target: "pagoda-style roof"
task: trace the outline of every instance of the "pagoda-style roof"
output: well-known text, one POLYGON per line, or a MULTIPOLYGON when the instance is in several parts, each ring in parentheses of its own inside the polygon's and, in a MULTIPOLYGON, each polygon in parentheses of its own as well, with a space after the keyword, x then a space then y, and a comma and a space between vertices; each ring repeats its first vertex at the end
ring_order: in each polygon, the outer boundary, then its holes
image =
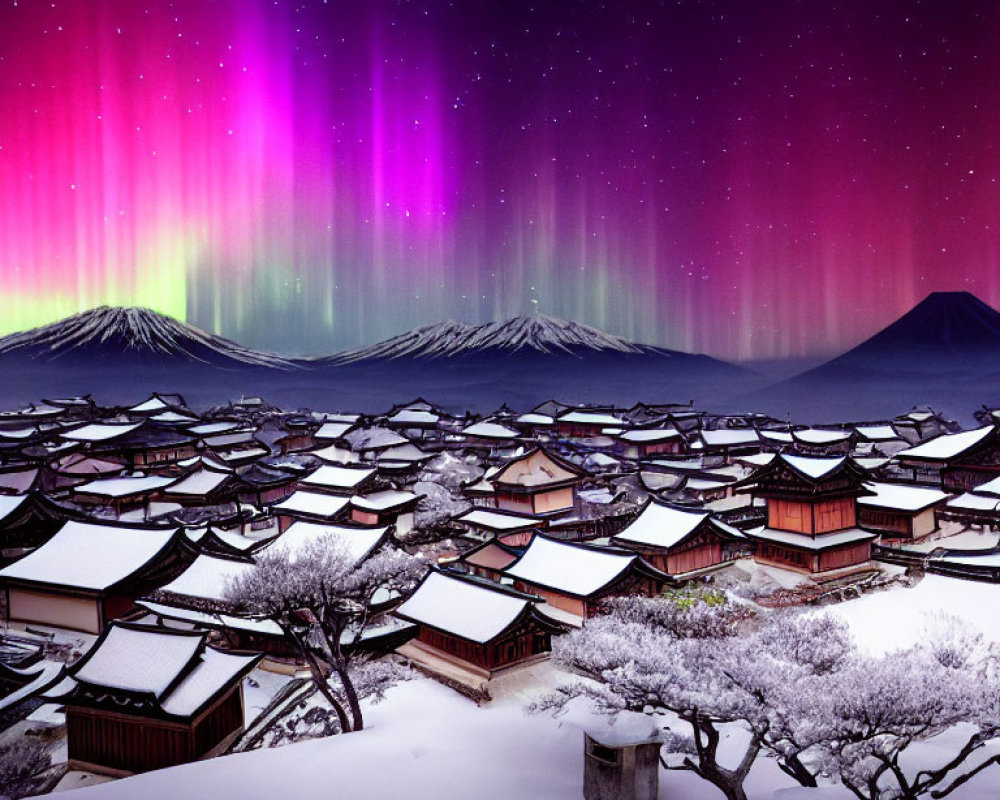
POLYGON ((107 710, 111 713, 176 720, 190 721, 240 681, 262 659, 262 654, 242 654, 226 653, 207 645, 208 633, 142 625, 115 621, 104 631, 86 655, 66 670, 62 681, 46 693, 47 698, 59 700, 67 705, 107 710))
POLYGON ((943 434, 913 447, 900 451, 896 455, 901 461, 922 462, 933 464, 943 464, 967 457, 983 449, 996 446, 1000 429, 992 424, 975 429, 957 433, 943 434))
POLYGON ((811 457, 780 454, 756 470, 749 476, 733 484, 737 492, 754 494, 758 496, 791 499, 828 499, 859 496, 872 493, 862 485, 869 477, 866 471, 850 457, 811 457))
POLYGON ((536 447, 507 461, 490 479, 495 487, 510 490, 528 491, 558 488, 572 485, 588 474, 585 470, 565 459, 552 453, 544 447, 536 447))
POLYGON ((565 632, 566 628, 541 612, 537 607, 541 600, 536 596, 517 591, 493 582, 431 568, 408 599, 393 612, 395 616, 475 643, 484 644, 494 640, 519 623, 529 620, 553 633, 565 632))
POLYGON ((668 550, 680 546, 703 532, 729 540, 745 540, 743 533, 737 529, 720 521, 707 512, 680 508, 666 504, 651 497, 643 507, 638 517, 622 531, 611 539, 612 543, 632 549, 647 549, 668 550))
POLYGON ((626 577, 630 572, 665 583, 674 581, 670 576, 653 567, 635 553, 612 548, 558 540, 536 533, 520 558, 503 571, 503 575, 533 585, 578 598, 593 597, 626 577))

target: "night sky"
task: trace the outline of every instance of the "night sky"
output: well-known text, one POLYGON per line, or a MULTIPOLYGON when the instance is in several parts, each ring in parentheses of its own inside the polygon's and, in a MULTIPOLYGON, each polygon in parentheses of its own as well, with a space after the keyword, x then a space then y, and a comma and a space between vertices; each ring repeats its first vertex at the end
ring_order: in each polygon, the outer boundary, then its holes
POLYGON ((331 352, 449 317, 478 322, 541 310, 651 343, 736 359, 832 354, 858 342, 934 290, 966 289, 1000 305, 1000 4, 937 2, 534 2, 429 2, 230 0, 211 2, 0 0, 0 334, 103 303, 147 305, 247 344, 294 353, 331 352))

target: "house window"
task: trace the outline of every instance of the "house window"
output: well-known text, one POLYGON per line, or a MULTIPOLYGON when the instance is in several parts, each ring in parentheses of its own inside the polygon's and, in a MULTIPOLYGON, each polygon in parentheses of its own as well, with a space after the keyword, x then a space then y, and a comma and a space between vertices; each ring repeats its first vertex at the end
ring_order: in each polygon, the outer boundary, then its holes
POLYGON ((587 755, 596 760, 609 765, 616 766, 620 764, 621 751, 616 749, 607 747, 591 739, 588 739, 587 755))

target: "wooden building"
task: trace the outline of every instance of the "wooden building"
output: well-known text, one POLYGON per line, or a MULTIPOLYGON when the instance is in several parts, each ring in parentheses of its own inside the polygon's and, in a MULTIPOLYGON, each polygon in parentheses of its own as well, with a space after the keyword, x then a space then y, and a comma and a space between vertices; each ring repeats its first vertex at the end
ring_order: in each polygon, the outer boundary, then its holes
POLYGON ((638 429, 626 431, 618 436, 619 444, 619 449, 625 458, 637 460, 665 454, 678 454, 684 451, 685 442, 680 432, 674 428, 658 428, 654 429, 638 429))
POLYGON ((991 424, 977 429, 941 435, 913 447, 897 452, 896 457, 900 468, 911 471, 914 481, 933 483, 939 483, 945 490, 966 491, 1000 476, 1000 429, 991 424))
POLYGON ((498 509, 527 514, 543 515, 563 513, 574 508, 576 487, 587 473, 581 468, 541 447, 537 447, 505 463, 490 479, 494 492, 494 502, 498 509))
POLYGON ((93 633, 100 633, 110 621, 131 611, 137 598, 169 580, 185 568, 194 555, 183 545, 179 530, 130 527, 69 521, 42 546, 0 571, 0 586, 6 595, 7 619, 93 633))
POLYGON ((651 497, 636 519, 620 533, 611 538, 611 544, 639 553, 650 564, 661 571, 674 576, 712 568, 749 553, 752 547, 744 534, 737 529, 722 522, 706 512, 673 507, 651 497))
POLYGON ((936 511, 944 506, 951 495, 935 488, 874 482, 864 484, 874 494, 861 496, 857 500, 857 522, 859 527, 881 534, 882 539, 913 539, 925 536, 938 530, 936 511))
POLYGON ((867 474, 849 458, 814 458, 781 454, 739 483, 740 490, 766 500, 767 521, 765 526, 748 530, 746 534, 755 544, 754 558, 758 561, 812 574, 847 570, 869 564, 872 542, 876 535, 857 527, 857 497, 872 493, 863 486, 867 474))
POLYGON ((207 645, 207 633, 146 626, 117 622, 107 628, 86 655, 66 670, 64 679, 47 692, 47 697, 65 704, 69 763, 72 768, 121 775, 178 765, 220 753, 244 728, 243 678, 259 662, 261 655, 225 653, 207 645))
POLYGON ((410 492, 389 489, 365 495, 355 495, 350 498, 350 519, 362 526, 395 525, 398 534, 404 535, 413 529, 414 509, 422 496, 410 492))
POLYGON ((585 439, 600 436, 610 429, 619 433, 630 426, 628 422, 618 415, 597 410, 579 409, 571 409, 559 415, 556 419, 556 429, 559 436, 563 438, 576 439, 585 439))
POLYGON ((350 499, 345 497, 298 490, 273 506, 273 511, 278 520, 279 530, 283 532, 296 520, 302 520, 323 523, 330 523, 345 515, 350 499))
POLYGON ((461 574, 431 569, 407 600, 394 611, 395 616, 419 625, 416 653, 407 653, 418 661, 423 654, 425 663, 434 661, 453 662, 482 670, 487 678, 499 670, 547 657, 551 649, 551 636, 566 631, 565 627, 539 610, 540 598, 492 582, 461 574))
POLYGON ((492 581, 499 582, 502 571, 516 561, 523 551, 514 547, 507 545, 496 539, 491 539, 462 554, 456 562, 469 573, 492 581))
POLYGON ((556 540, 536 533, 519 559, 501 572, 504 577, 513 579, 515 588, 541 597, 554 607, 583 618, 595 616, 605 599, 616 596, 638 595, 653 596, 659 593, 665 584, 673 582, 673 578, 650 565, 636 553, 618 549, 556 540))

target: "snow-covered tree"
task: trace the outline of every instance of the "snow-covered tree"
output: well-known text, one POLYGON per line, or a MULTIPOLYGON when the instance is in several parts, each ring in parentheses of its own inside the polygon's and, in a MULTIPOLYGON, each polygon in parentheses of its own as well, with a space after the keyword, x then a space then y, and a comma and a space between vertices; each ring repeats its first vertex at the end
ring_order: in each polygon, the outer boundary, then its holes
POLYGON ((393 680, 391 665, 366 661, 357 647, 372 619, 373 606, 391 593, 406 593, 425 570, 420 560, 394 548, 384 548, 360 561, 345 551, 333 536, 323 536, 301 548, 291 557, 280 547, 269 549, 257 557, 254 569, 227 586, 226 599, 236 610, 273 620, 294 644, 308 665, 318 688, 337 715, 341 731, 348 732, 363 729, 363 718, 360 701, 365 695, 379 695, 393 680))
POLYGON ((609 615, 591 620, 582 630, 559 641, 554 656, 564 665, 591 678, 562 687, 536 705, 536 709, 559 708, 575 696, 588 696, 600 711, 611 715, 625 710, 662 716, 666 735, 662 761, 666 768, 690 770, 717 786, 729 800, 746 800, 743 783, 755 759, 765 750, 775 754, 783 770, 806 786, 815 786, 815 774, 804 761, 817 742, 811 731, 789 712, 797 700, 796 686, 804 680, 834 671, 851 647, 843 626, 822 617, 817 622, 800 615, 773 615, 762 621, 745 606, 729 604, 721 593, 681 593, 665 599, 633 599, 611 602, 609 615), (723 738, 735 725, 745 732, 743 749, 733 766, 720 760, 719 748, 723 738))
POLYGON ((553 655, 564 665, 588 678, 562 687, 535 705, 536 709, 561 709, 573 697, 589 697, 599 711, 613 715, 625 710, 661 716, 665 733, 661 760, 666 768, 690 770, 714 784, 731 800, 745 800, 744 781, 758 755, 773 755, 782 771, 804 786, 817 786, 817 777, 838 778, 861 800, 913 800, 924 795, 943 797, 1000 759, 984 748, 1000 734, 1000 702, 994 657, 981 636, 951 620, 939 620, 920 645, 879 657, 864 654, 856 648, 844 623, 827 613, 773 612, 758 616, 715 595, 702 593, 662 599, 632 599, 610 603, 610 614, 589 621, 583 629, 557 642, 553 655), (951 743, 958 724, 971 725, 949 756, 932 768, 913 769, 916 760, 902 758, 911 745, 949 732, 951 743), (734 763, 719 761, 721 740, 737 729, 743 733, 729 742, 745 742, 734 763))
POLYGON ((986 747, 1000 735, 1000 688, 996 681, 993 660, 980 635, 952 622, 927 643, 881 656, 855 659, 809 710, 816 723, 827 728, 824 748, 830 761, 828 767, 861 800, 914 800, 922 796, 943 797, 1000 760, 1000 756, 986 752, 986 747), (907 750, 917 743, 938 738, 938 744, 951 748, 938 763, 928 764, 926 758, 907 757, 907 750))

